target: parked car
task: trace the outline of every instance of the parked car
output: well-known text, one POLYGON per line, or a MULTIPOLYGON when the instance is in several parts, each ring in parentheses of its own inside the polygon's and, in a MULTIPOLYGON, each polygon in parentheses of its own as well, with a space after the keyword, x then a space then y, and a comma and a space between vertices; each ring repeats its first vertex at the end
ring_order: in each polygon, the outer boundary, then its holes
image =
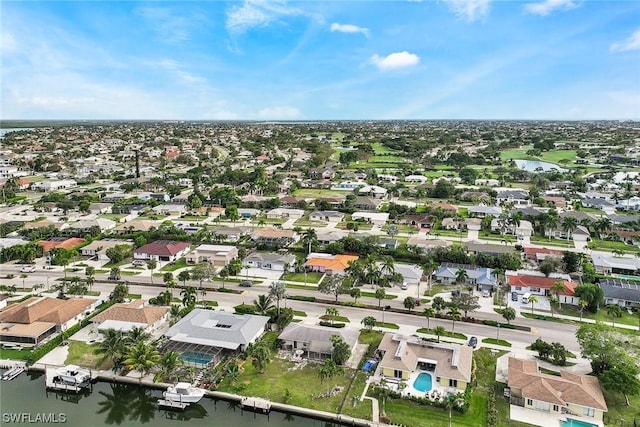
POLYGON ((407 283, 403 283, 401 286, 402 291, 403 290, 407 290, 408 289, 408 285, 407 283))
POLYGON ((482 293, 482 297, 490 297, 490 292, 487 290, 483 290, 482 293))
POLYGON ((144 266, 146 265, 146 261, 145 260, 141 260, 135 259, 137 260, 133 260, 132 265, 137 266, 144 266))
POLYGON ((31 273, 36 271, 36 266, 34 265, 24 265, 20 270, 20 272, 27 273, 31 273))
POLYGON ((477 337, 473 336, 469 339, 468 346, 469 346, 475 349, 477 345, 478 341, 477 337))
POLYGON ((246 280, 241 282, 240 282, 239 286, 242 287, 252 287, 252 282, 250 280, 246 280))
POLYGON ((511 295, 511 300, 517 302, 518 300, 518 293, 516 292, 512 292, 511 295))

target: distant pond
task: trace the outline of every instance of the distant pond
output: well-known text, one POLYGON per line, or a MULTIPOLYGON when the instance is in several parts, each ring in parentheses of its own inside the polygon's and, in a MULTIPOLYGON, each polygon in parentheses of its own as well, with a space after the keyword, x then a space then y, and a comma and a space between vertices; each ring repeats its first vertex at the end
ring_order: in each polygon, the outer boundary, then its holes
POLYGON ((567 169, 561 168, 555 164, 541 161, 523 160, 513 160, 513 161, 519 169, 524 170, 528 172, 548 172, 554 170, 560 172, 567 172, 567 169))

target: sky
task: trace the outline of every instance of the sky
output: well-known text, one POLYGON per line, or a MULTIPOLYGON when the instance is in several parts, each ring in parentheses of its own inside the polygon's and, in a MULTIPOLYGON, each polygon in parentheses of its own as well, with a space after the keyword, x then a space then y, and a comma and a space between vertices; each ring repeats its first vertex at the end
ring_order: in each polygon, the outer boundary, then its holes
POLYGON ((265 0, 149 2, 107 1, 0 1, 0 119, 215 120, 346 120, 441 119, 640 120, 640 1, 546 0, 519 1, 471 0, 348 1, 326 0, 304 1, 265 0))

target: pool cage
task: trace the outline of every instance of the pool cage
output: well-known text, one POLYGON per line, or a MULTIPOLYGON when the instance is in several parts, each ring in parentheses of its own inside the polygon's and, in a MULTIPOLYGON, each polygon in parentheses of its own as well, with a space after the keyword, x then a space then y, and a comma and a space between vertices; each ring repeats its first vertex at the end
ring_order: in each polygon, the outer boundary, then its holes
POLYGON ((202 368, 211 366, 215 366, 222 360, 224 348, 214 347, 206 345, 177 341, 168 340, 161 348, 161 352, 164 353, 171 350, 180 354, 185 366, 192 366, 198 368, 202 368))

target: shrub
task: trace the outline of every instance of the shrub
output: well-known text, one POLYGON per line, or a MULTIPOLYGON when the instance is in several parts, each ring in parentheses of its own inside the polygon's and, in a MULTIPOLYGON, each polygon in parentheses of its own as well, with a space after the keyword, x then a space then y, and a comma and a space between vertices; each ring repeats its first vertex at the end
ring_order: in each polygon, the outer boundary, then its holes
POLYGON ((317 298, 310 296, 292 295, 287 297, 289 298, 287 299, 296 300, 310 302, 315 302, 317 298))
POLYGON ((234 307, 235 313, 238 314, 255 314, 256 309, 255 305, 251 304, 242 304, 234 307))
POLYGON ((343 328, 347 325, 344 323, 333 323, 326 321, 321 321, 318 323, 322 326, 324 326, 336 328, 343 328))

